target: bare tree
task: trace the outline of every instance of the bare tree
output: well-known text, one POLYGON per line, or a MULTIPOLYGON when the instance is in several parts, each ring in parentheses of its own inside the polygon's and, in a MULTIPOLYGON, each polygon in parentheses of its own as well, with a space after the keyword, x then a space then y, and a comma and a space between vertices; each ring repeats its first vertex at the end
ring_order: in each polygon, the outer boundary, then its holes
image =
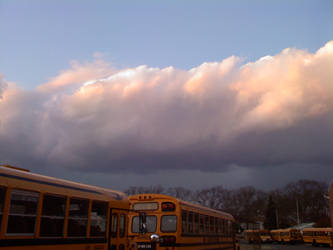
POLYGON ((212 208, 227 212, 233 215, 239 223, 255 223, 259 221, 264 222, 268 215, 275 218, 276 222, 276 226, 282 228, 296 225, 300 222, 317 222, 317 224, 322 226, 329 223, 328 212, 328 201, 324 198, 327 193, 328 187, 327 183, 310 180, 302 180, 288 184, 282 188, 268 192, 264 192, 256 189, 252 186, 242 187, 238 189, 227 189, 222 186, 217 186, 196 191, 181 187, 177 187, 165 189, 161 186, 137 187, 131 187, 124 192, 129 195, 144 193, 160 193, 167 194, 180 199, 212 208), (269 205, 269 196, 274 202, 274 206, 269 205))

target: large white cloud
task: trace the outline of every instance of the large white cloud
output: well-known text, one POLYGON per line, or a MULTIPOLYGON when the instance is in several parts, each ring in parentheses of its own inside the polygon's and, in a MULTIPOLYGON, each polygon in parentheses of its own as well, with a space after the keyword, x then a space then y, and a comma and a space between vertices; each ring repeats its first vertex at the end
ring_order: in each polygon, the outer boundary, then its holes
POLYGON ((100 172, 143 171, 175 168, 180 169, 223 170, 232 164, 255 166, 293 163, 304 164, 318 163, 326 165, 333 163, 332 153, 333 141, 326 139, 333 135, 333 40, 315 53, 294 49, 286 49, 277 55, 264 57, 254 62, 244 64, 240 58, 233 56, 218 62, 209 62, 187 71, 170 67, 161 69, 144 66, 120 70, 113 69, 107 63, 100 61, 83 64, 76 63, 69 69, 61 73, 33 91, 26 91, 13 86, 5 88, 4 79, 0 80, 0 157, 9 162, 40 169, 44 166, 53 166, 58 165, 100 172))
POLYGON ((8 85, 4 78, 2 74, 0 74, 0 98, 2 98, 2 92, 4 92, 4 91, 7 87, 8 85))

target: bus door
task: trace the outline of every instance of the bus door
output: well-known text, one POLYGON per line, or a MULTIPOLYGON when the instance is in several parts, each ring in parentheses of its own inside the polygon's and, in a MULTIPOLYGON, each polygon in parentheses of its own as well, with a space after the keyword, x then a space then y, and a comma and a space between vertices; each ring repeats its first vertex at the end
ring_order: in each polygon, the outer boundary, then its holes
POLYGON ((112 209, 110 209, 110 215, 111 213, 110 220, 110 224, 109 245, 109 250, 125 250, 126 242, 127 244, 126 237, 126 214, 124 210, 112 209))

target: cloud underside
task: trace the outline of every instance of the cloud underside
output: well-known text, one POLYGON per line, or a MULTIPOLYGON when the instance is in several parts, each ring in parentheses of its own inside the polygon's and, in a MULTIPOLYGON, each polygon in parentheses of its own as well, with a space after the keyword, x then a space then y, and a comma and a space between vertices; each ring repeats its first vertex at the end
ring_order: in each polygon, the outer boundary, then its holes
POLYGON ((2 161, 38 169, 50 166, 60 166, 84 171, 141 173, 172 169, 182 170, 225 171, 232 165, 258 167, 293 164, 333 165, 333 40, 314 53, 295 49, 285 49, 280 54, 264 57, 254 62, 246 63, 240 58, 233 56, 218 62, 208 62, 188 71, 169 67, 161 69, 144 66, 119 70, 100 60, 87 64, 73 63, 72 67, 32 91, 23 90, 8 82, 0 74, 0 157, 2 161))

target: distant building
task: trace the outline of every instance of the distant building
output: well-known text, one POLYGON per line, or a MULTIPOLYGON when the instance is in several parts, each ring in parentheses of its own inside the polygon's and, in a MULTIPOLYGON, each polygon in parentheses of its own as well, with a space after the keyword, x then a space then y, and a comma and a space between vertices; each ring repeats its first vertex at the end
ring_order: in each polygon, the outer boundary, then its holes
POLYGON ((263 223, 262 221, 258 221, 254 223, 241 223, 240 225, 243 230, 249 230, 247 229, 255 230, 264 229, 263 223))

